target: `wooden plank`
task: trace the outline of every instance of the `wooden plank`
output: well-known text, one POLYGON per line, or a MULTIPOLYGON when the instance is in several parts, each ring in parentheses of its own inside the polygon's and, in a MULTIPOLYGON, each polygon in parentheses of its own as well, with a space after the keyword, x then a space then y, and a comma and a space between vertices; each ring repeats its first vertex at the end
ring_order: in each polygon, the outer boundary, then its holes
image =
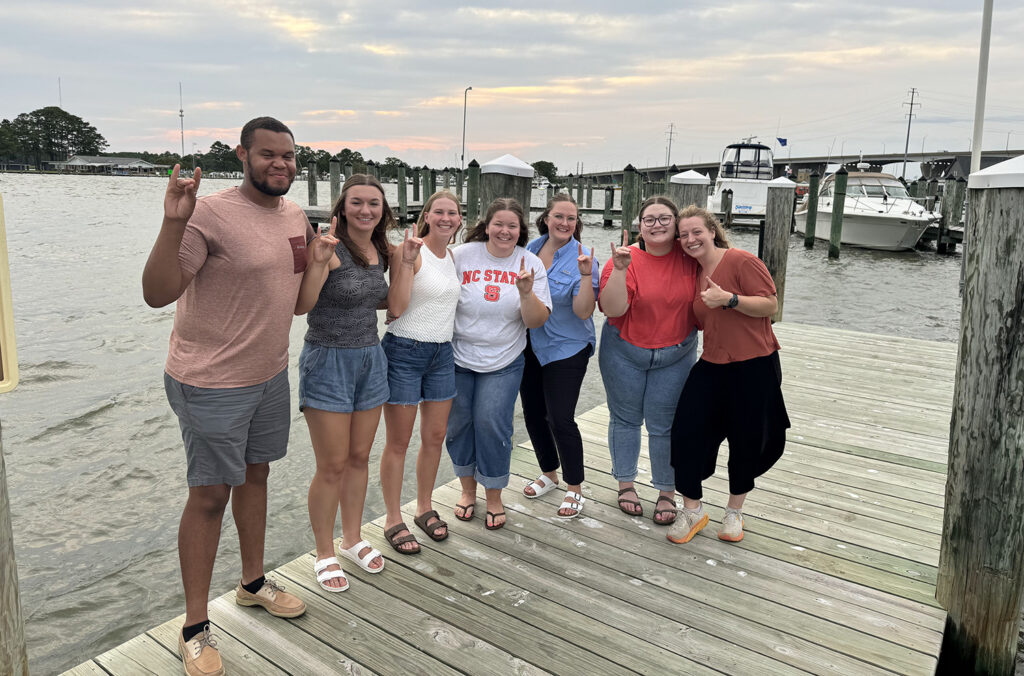
MULTIPOLYGON (((696 577, 693 568, 684 573, 660 560, 648 558, 651 544, 632 540, 608 544, 597 539, 599 529, 588 529, 585 538, 567 530, 561 521, 556 525, 526 515, 521 504, 513 502, 514 494, 509 494, 505 507, 512 512, 509 526, 514 532, 496 534, 525 551, 533 547, 557 550, 564 561, 579 558, 616 570, 637 571, 625 581, 631 586, 620 585, 633 599, 644 585, 655 587, 659 594, 667 595, 676 610, 671 616, 687 624, 726 638, 741 633, 745 644, 768 655, 777 654, 778 641, 788 648, 801 647, 795 663, 779 658, 799 668, 847 673, 870 673, 869 663, 880 668, 903 670, 907 673, 923 673, 933 659, 921 653, 806 614, 707 579, 696 577), (840 653, 860 658, 843 662, 840 653), (774 632, 783 627, 784 638, 774 632)), ((446 487, 435 493, 450 505, 459 497, 455 487, 446 487)))
MULTIPOLYGON (((285 673, 246 645, 235 638, 221 627, 211 624, 211 629, 225 669, 226 673, 250 674, 254 676, 276 676, 285 673)), ((178 640, 184 621, 184 614, 145 632, 152 638, 174 654, 178 655, 178 640)))
MULTIPOLYGON (((369 623, 400 638, 414 648, 462 672, 470 673, 477 669, 500 673, 514 673, 522 675, 538 675, 545 672, 512 654, 486 643, 455 625, 443 621, 421 610, 404 599, 401 588, 384 591, 368 584, 354 584, 346 591, 326 599, 337 605, 342 606, 361 622, 369 623)), ((303 598, 313 595, 322 595, 312 573, 313 555, 306 555, 286 564, 276 571, 285 578, 305 588, 303 598)), ((385 564, 390 567, 395 564, 390 560, 385 564)))
POLYGON ((60 676, 107 676, 108 672, 104 671, 95 661, 90 660, 61 673, 63 674, 60 676))
POLYGON ((132 639, 94 658, 95 662, 112 676, 129 676, 175 674, 182 672, 181 661, 179 657, 148 636, 144 634, 132 639))
MULTIPOLYGON (((369 669, 322 642, 319 638, 304 631, 298 624, 302 617, 291 620, 272 617, 261 608, 247 608, 238 606, 228 594, 213 600, 209 606, 211 620, 285 672, 318 675, 336 674, 340 671, 359 674, 372 673, 369 669)), ((349 640, 350 630, 358 637, 366 638, 364 633, 348 626, 336 639, 349 640)))

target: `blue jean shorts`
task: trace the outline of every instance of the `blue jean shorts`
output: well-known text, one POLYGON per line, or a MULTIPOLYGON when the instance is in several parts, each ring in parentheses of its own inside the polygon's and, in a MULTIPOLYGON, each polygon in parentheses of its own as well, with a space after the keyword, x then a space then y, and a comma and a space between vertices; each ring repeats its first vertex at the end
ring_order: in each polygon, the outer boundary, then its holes
POLYGON ((387 357, 390 395, 387 403, 395 405, 416 405, 423 401, 444 401, 454 398, 456 394, 454 357, 451 343, 422 342, 387 333, 381 341, 381 345, 387 357))
POLYGON ((389 396, 387 359, 380 344, 359 348, 340 348, 315 345, 305 341, 299 360, 299 406, 301 411, 307 407, 331 412, 348 413, 376 408, 386 402, 389 396))

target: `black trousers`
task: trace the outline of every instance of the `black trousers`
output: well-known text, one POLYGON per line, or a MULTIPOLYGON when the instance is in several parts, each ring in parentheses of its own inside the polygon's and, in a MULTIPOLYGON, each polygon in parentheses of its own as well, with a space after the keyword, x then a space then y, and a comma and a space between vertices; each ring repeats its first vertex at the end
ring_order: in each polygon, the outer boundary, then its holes
POLYGON ((781 391, 782 375, 778 352, 766 356, 727 364, 713 364, 700 359, 692 369, 679 399, 671 434, 672 456, 677 491, 691 499, 702 499, 701 482, 714 474, 720 445, 726 439, 729 443, 728 475, 730 495, 745 494, 754 488, 754 480, 773 466, 782 455, 790 422, 781 391))
POLYGON ((562 476, 568 485, 577 485, 583 482, 584 476, 582 439, 575 418, 575 411, 592 350, 590 345, 571 357, 541 365, 528 342, 524 353, 525 363, 520 389, 524 420, 542 473, 562 469, 562 476))

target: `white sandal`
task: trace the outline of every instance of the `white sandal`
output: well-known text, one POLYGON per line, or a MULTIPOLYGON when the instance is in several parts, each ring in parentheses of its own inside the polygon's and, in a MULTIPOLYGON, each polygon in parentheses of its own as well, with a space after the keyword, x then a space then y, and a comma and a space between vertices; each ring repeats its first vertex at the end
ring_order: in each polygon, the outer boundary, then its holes
POLYGON ((581 514, 584 506, 585 500, 581 493, 571 491, 567 491, 565 497, 556 514, 556 518, 567 520, 575 518, 581 514), (576 511, 569 515, 564 515, 559 513, 563 509, 572 509, 576 511), (576 502, 569 502, 570 499, 576 502))
POLYGON ((372 574, 380 573, 385 568, 383 564, 384 560, 379 551, 371 546, 367 541, 363 540, 348 549, 338 549, 339 553, 357 564, 365 571, 372 574), (378 568, 372 568, 369 564, 377 557, 381 557, 382 565, 378 568), (364 557, 359 557, 358 554, 364 548, 370 548, 370 550, 364 557))
POLYGON ((524 496, 531 499, 539 497, 557 488, 559 484, 543 474, 534 481, 527 485, 527 487, 532 488, 535 493, 532 495, 525 493, 525 486, 524 489, 524 496))
POLYGON ((345 591, 349 588, 349 584, 344 572, 340 568, 340 563, 336 557, 327 557, 329 558, 315 560, 314 567, 314 571, 316 575, 316 579, 320 587, 327 592, 334 593, 345 591), (327 581, 339 578, 345 579, 344 585, 339 587, 330 586, 326 584, 327 581), (338 565, 340 570, 330 571, 325 569, 332 565, 338 565))

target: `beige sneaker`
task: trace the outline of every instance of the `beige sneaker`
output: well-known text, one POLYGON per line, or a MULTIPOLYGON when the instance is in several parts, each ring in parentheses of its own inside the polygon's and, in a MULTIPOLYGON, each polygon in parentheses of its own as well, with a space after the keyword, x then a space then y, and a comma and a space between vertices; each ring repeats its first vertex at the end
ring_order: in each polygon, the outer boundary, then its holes
POLYGON ((179 653, 182 659, 185 673, 189 676, 224 676, 224 670, 219 652, 216 647, 216 643, 211 634, 209 624, 202 631, 187 642, 185 642, 180 630, 178 634, 179 642, 179 653))
POLYGON ((702 502, 700 508, 695 511, 684 508, 679 509, 675 525, 672 527, 667 535, 668 540, 678 544, 687 543, 701 530, 708 524, 709 519, 702 502))
POLYGON ((740 510, 733 510, 727 508, 723 517, 720 529, 718 533, 719 539, 730 542, 739 542, 744 538, 742 514, 740 510))
POLYGON ((254 594, 245 590, 240 582, 235 591, 235 600, 238 605, 247 606, 259 605, 276 617, 293 618, 302 615, 306 609, 304 602, 294 595, 286 592, 276 581, 270 578, 265 578, 265 582, 258 592, 254 594))

